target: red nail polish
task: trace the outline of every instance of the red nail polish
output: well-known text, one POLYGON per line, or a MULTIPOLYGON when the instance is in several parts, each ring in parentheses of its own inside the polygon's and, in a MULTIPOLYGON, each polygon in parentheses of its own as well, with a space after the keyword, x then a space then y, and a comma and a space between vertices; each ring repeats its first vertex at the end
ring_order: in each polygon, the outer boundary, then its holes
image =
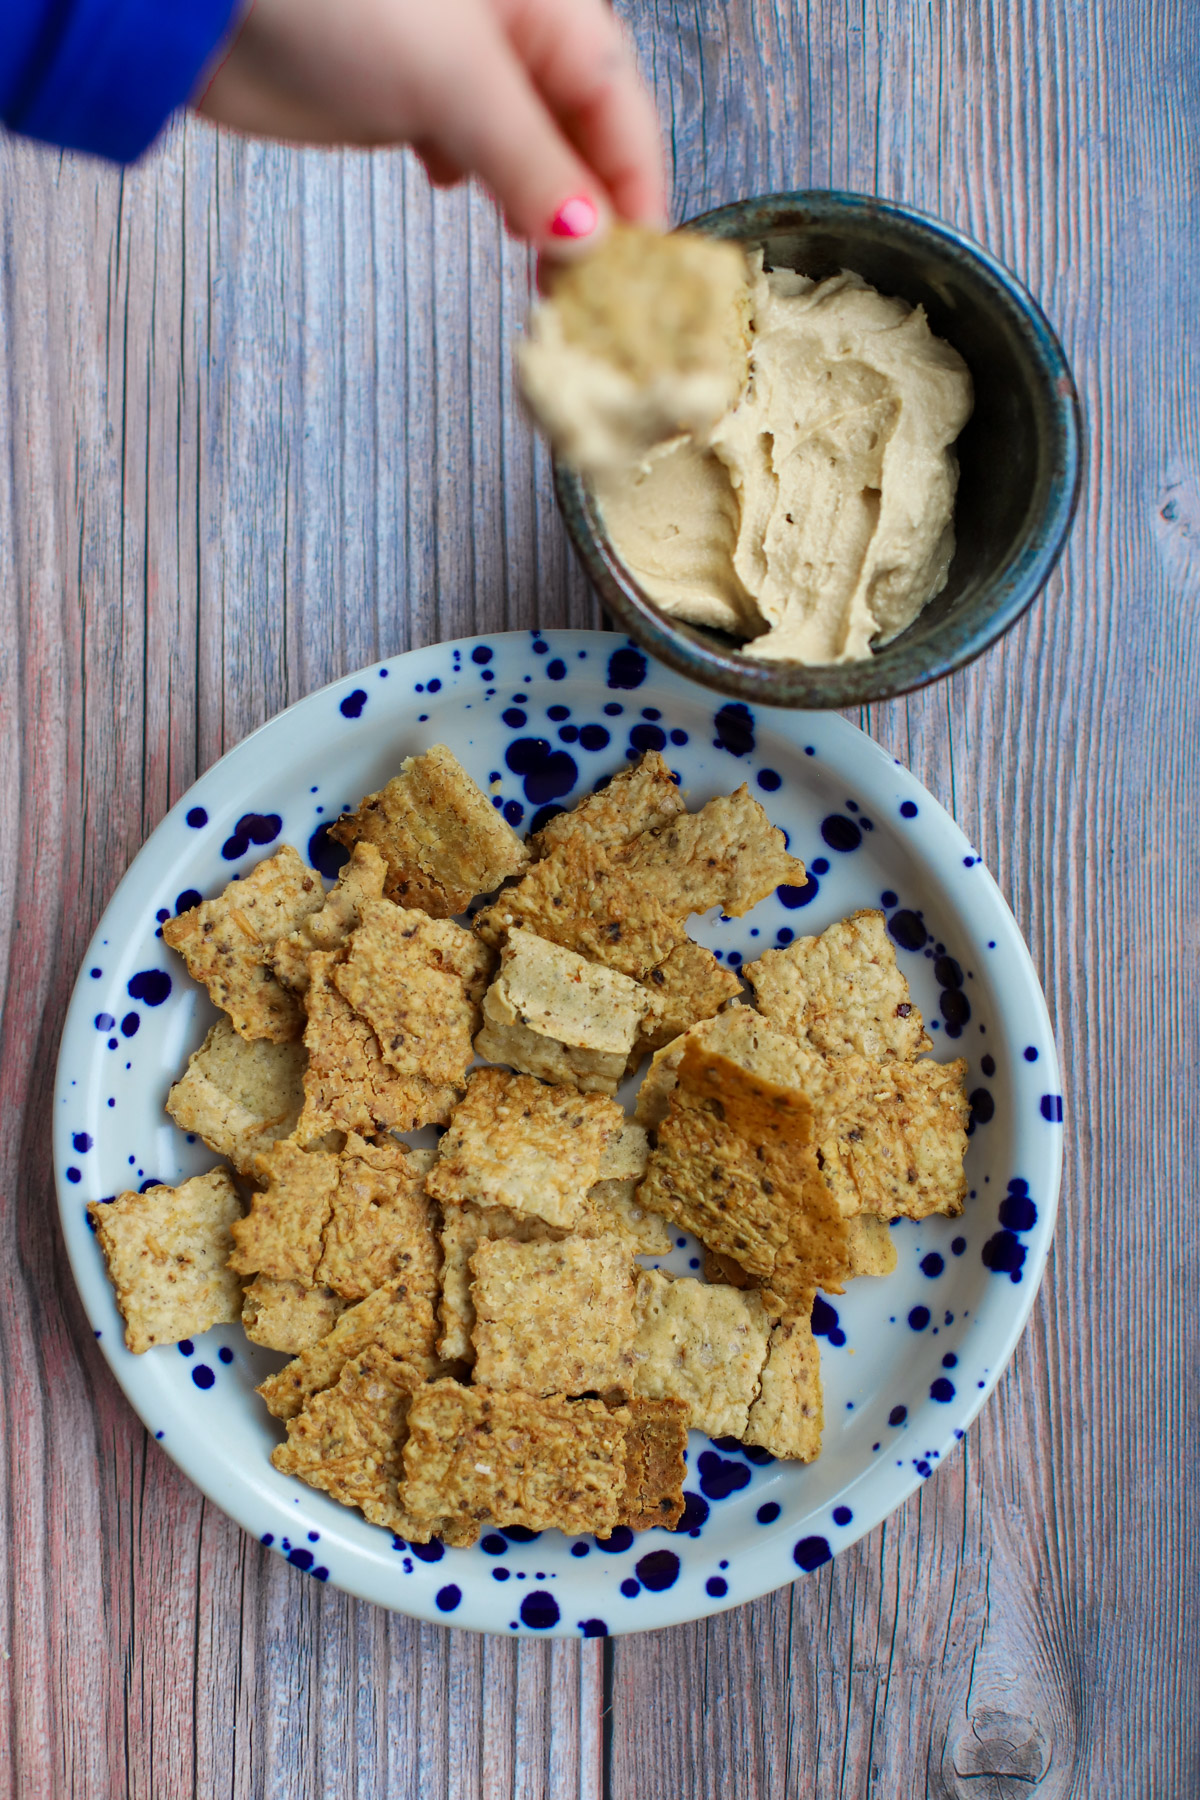
POLYGON ((596 228, 599 218, 598 209, 592 200, 586 196, 578 196, 570 199, 561 206, 551 222, 550 230, 553 237, 579 239, 590 235, 596 228))

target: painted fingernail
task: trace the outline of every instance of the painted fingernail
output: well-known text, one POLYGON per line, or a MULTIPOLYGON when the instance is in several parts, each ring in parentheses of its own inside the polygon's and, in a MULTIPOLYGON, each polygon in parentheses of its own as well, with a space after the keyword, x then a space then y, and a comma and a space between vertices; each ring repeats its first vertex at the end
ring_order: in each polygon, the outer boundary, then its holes
POLYGON ((551 222, 550 229, 551 235, 559 238, 576 239, 587 237, 595 230, 599 220, 598 208, 588 196, 578 196, 570 199, 561 206, 551 222))

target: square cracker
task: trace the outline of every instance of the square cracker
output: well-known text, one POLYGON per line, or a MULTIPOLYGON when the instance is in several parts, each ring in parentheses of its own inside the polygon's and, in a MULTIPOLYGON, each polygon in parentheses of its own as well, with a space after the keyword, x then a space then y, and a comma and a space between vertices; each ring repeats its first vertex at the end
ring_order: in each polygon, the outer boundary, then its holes
POLYGON ((621 854, 622 863, 645 893, 657 899, 671 918, 681 922, 718 904, 726 915, 740 916, 780 885, 803 886, 807 880, 804 864, 788 854, 782 831, 772 825, 765 812, 743 783, 733 794, 713 799, 696 813, 688 813, 632 841, 621 854))
POLYGON ((202 1045, 190 1056, 186 1072, 167 1094, 166 1109, 183 1131, 195 1133, 213 1150, 229 1159, 240 1173, 249 1174, 256 1155, 293 1131, 303 1106, 303 1075, 307 1060, 303 1046, 295 1042, 276 1043, 266 1039, 246 1040, 224 1016, 212 1026, 202 1045))
POLYGON ((470 1363, 474 1357, 472 1335, 476 1318, 472 1301, 470 1262, 480 1244, 489 1239, 504 1238, 519 1242, 556 1242, 563 1234, 534 1215, 513 1212, 504 1207, 448 1202, 443 1206, 440 1316, 439 1354, 448 1361, 470 1363))
POLYGON ((822 1180, 816 1157, 812 1106, 802 1093, 759 1076, 699 1043, 688 1043, 654 1152, 638 1192, 639 1202, 694 1232, 711 1251, 727 1257, 793 1303, 807 1288, 840 1284, 850 1271, 845 1222, 836 1200, 822 1180))
POLYGON ((700 1021, 681 1036, 655 1053, 638 1092, 635 1116, 639 1124, 652 1129, 667 1115, 670 1094, 676 1083, 679 1067, 689 1046, 696 1044, 728 1058, 743 1068, 781 1086, 802 1087, 815 1065, 822 1072, 829 1066, 798 1045, 749 1006, 734 1005, 708 1019, 700 1021))
POLYGON ((759 1394, 750 1407, 748 1422, 741 1436, 744 1443, 765 1447, 773 1456, 809 1462, 819 1455, 823 1425, 823 1400, 818 1347, 811 1328, 812 1295, 795 1309, 782 1309, 766 1301, 774 1316, 759 1394))
POLYGON ((425 753, 405 760, 398 775, 331 825, 329 835, 349 847, 364 841, 375 844, 387 863, 386 897, 406 907, 417 907, 435 917, 447 918, 464 911, 473 897, 493 890, 525 867, 529 857, 521 841, 445 745, 436 745, 425 753))
POLYGON ((450 919, 434 919, 420 910, 400 907, 383 899, 363 902, 361 923, 349 940, 347 954, 333 969, 333 980, 340 993, 375 1032, 384 1062, 399 1075, 423 1077, 431 1083, 461 1087, 473 1056, 472 1040, 481 1022, 479 1006, 495 960, 491 951, 468 931, 450 919))
POLYGON ((489 1518, 499 1526, 520 1525, 535 1531, 557 1528, 570 1533, 609 1533, 618 1521, 625 1483, 625 1426, 600 1402, 466 1387, 446 1378, 422 1388, 410 1408, 400 1496, 404 1508, 417 1519, 451 1518, 476 1525, 489 1518))
POLYGON ((686 809, 676 778, 659 752, 649 751, 635 764, 621 770, 572 809, 560 812, 527 841, 531 856, 538 860, 551 854, 569 839, 588 840, 610 850, 625 844, 644 831, 664 825, 686 809))
POLYGON ((141 1193, 126 1191, 110 1202, 92 1202, 87 1209, 101 1247, 120 1310, 126 1322, 125 1340, 129 1350, 139 1354, 155 1346, 201 1335, 213 1325, 238 1320, 241 1310, 241 1284, 227 1266, 233 1224, 241 1218, 241 1203, 230 1171, 222 1167, 193 1178, 176 1187, 158 1186, 141 1193))
POLYGON ((606 1140, 620 1129, 622 1113, 614 1103, 596 1094, 584 1095, 570 1088, 548 1087, 525 1075, 513 1075, 498 1069, 480 1069, 471 1075, 465 1095, 440 1143, 438 1160, 426 1180, 426 1193, 442 1202, 468 1201, 538 1216, 550 1225, 569 1229, 584 1211, 586 1193, 597 1177, 606 1140))
POLYGON ((287 1366, 265 1379, 256 1389, 273 1415, 284 1420, 294 1417, 314 1395, 336 1384, 343 1366, 375 1344, 420 1373, 422 1379, 437 1371, 438 1365, 434 1352, 435 1327, 433 1297, 427 1284, 402 1275, 381 1286, 356 1305, 344 1309, 324 1338, 304 1348, 287 1366))
POLYGON ((615 1414, 626 1427, 626 1481, 619 1522, 638 1532, 656 1526, 673 1531, 685 1508, 682 1485, 685 1478, 689 1406, 679 1399, 634 1399, 615 1414))
POLYGON ((932 1046, 888 936, 883 913, 864 909, 836 922, 820 935, 799 938, 785 948, 769 950, 742 970, 753 990, 758 1010, 776 1026, 816 1052, 831 1057, 855 1053, 883 1060, 912 1060, 932 1046))
POLYGON ((521 928, 635 979, 662 963, 685 938, 682 929, 647 888, 598 842, 582 837, 568 837, 552 855, 533 865, 518 884, 504 890, 494 902, 475 916, 475 930, 485 942, 499 947, 511 931, 521 928))
POLYGON ((691 1425, 713 1437, 743 1435, 766 1357, 771 1321, 761 1296, 755 1289, 743 1292, 731 1286, 710 1285, 688 1277, 675 1279, 658 1271, 642 1271, 638 1278, 634 1348, 634 1392, 640 1398, 680 1400, 688 1406, 691 1425))
POLYGON ((502 1239, 481 1241, 471 1261, 476 1384, 487 1388, 516 1389, 535 1395, 597 1393, 607 1397, 631 1393, 635 1263, 629 1250, 618 1238, 570 1239, 557 1243, 517 1243, 502 1239))
POLYGON ((283 987, 267 963, 276 941, 295 929, 304 917, 322 907, 326 898, 320 877, 305 865, 292 847, 285 844, 275 855, 259 863, 247 878, 230 882, 220 896, 203 902, 163 924, 163 940, 182 955, 192 977, 206 986, 214 1003, 228 1013, 236 1031, 245 1038, 281 1042, 300 1037, 304 1017, 297 998, 283 987))
POLYGON ((313 1278, 349 1301, 362 1299, 382 1285, 400 1276, 433 1299, 437 1291, 438 1253, 430 1204, 424 1193, 425 1173, 405 1146, 389 1139, 373 1145, 352 1132, 338 1160, 337 1184, 322 1241, 322 1253, 313 1278))
POLYGON ((369 1135, 384 1131, 406 1131, 428 1123, 445 1124, 458 1094, 454 1085, 430 1082, 420 1075, 400 1076, 384 1062, 380 1042, 368 1023, 357 1015, 333 983, 332 975, 338 960, 337 952, 317 952, 310 959, 310 983, 305 999, 308 1016, 304 1039, 310 1062, 304 1076, 305 1106, 295 1132, 298 1141, 309 1144, 332 1130, 357 1131, 369 1135))
POLYGON ((624 1074, 625 1066, 648 1001, 637 982, 524 930, 513 930, 504 946, 500 972, 485 996, 483 1005, 484 1025, 474 1044, 479 1055, 551 1082, 572 1085, 586 1092, 613 1094, 624 1074))
POLYGON ((720 1009, 743 992, 739 975, 719 963, 711 950, 689 940, 678 946, 662 964, 646 973, 642 983, 652 1001, 632 1052, 635 1060, 670 1043, 696 1023, 716 1015, 720 1009))
POLYGON ((573 1228, 579 1236, 615 1236, 621 1238, 633 1254, 667 1255, 672 1248, 674 1241, 672 1229, 668 1221, 642 1207, 636 1197, 637 1177, 624 1180, 600 1180, 589 1190, 585 1212, 573 1228))
POLYGON ((296 992, 304 993, 308 984, 308 958, 314 951, 338 951, 359 924, 364 902, 382 896, 387 867, 379 851, 371 844, 364 842, 356 845, 320 909, 307 915, 298 928, 276 942, 270 956, 271 966, 282 983, 296 992))
POLYGON ((607 1140, 603 1149, 598 1179, 605 1181, 623 1181, 640 1178, 645 1171, 650 1151, 649 1138, 645 1129, 633 1121, 625 1119, 616 1133, 607 1140))
POLYGON ((897 1264, 897 1254, 894 1238, 887 1222, 875 1215, 860 1212, 846 1220, 851 1277, 865 1276, 882 1277, 893 1272, 897 1264))
POLYGON ((233 1249, 228 1266, 240 1275, 258 1273, 315 1286, 317 1266, 321 1259, 323 1234, 330 1217, 338 1183, 339 1158, 323 1151, 305 1151, 291 1141, 277 1144, 256 1159, 255 1174, 264 1187, 252 1195, 250 1212, 232 1227, 233 1249))
POLYGON ((243 1290, 242 1323, 248 1340, 261 1346, 295 1356, 329 1334, 347 1303, 326 1287, 308 1285, 299 1281, 258 1275, 243 1290))
MULTIPOLYGON (((397 1482, 402 1470, 402 1453, 413 1396, 421 1387, 420 1373, 375 1345, 344 1365, 336 1385, 314 1396, 304 1411, 288 1422, 288 1440, 273 1451, 271 1460, 276 1468, 328 1493, 341 1504, 358 1507, 367 1519, 413 1541, 427 1541, 446 1521, 434 1519, 423 1522, 411 1520, 398 1501, 397 1482)), ((472 1542, 475 1534, 471 1531, 455 1536, 458 1542, 472 1542)))
POLYGON ((910 1064, 849 1055, 824 1064, 820 1074, 838 1073, 842 1083, 826 1082, 827 1102, 818 1107, 818 1154, 825 1183, 844 1214, 870 1213, 887 1220, 898 1217, 920 1219, 935 1213, 953 1216, 961 1213, 966 1192, 965 1160, 969 1108, 965 1090, 966 1063, 962 1058, 944 1065, 927 1059, 910 1064))

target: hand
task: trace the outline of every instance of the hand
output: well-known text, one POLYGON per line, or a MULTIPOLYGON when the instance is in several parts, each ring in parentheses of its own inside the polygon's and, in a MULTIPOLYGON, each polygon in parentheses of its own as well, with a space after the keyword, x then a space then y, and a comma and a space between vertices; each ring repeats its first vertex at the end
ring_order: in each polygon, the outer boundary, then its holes
POLYGON ((596 241, 612 215, 656 225, 665 217, 665 187, 658 120, 622 29, 604 0, 253 0, 233 41, 197 105, 210 119, 250 133, 316 144, 412 144, 435 184, 449 185, 476 174, 498 200, 511 229, 549 256, 565 256, 596 241))

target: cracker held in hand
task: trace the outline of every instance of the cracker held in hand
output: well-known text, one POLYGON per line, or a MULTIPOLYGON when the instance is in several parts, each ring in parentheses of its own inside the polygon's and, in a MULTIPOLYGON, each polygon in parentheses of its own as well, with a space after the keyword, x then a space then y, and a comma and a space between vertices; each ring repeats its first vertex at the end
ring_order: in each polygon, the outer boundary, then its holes
POLYGON ((250 1040, 240 1037, 226 1017, 214 1023, 201 1047, 191 1055, 185 1075, 170 1089, 165 1108, 182 1130, 195 1133, 213 1150, 229 1159, 240 1173, 249 1174, 256 1155, 293 1131, 303 1106, 303 1074, 308 1059, 301 1043, 276 1043, 266 1039, 250 1040))
POLYGON ((476 1385, 518 1390, 537 1395, 598 1393, 607 1399, 632 1392, 635 1263, 627 1247, 617 1238, 570 1239, 555 1244, 515 1243, 501 1239, 481 1241, 471 1261, 476 1385))
POLYGON ((355 845, 349 860, 342 869, 322 908, 308 915, 297 929, 275 943, 270 960, 275 973, 285 986, 301 994, 308 987, 308 959, 315 951, 338 951, 360 923, 364 902, 382 897, 387 867, 379 851, 371 844, 364 842, 355 845))
POLYGON ((294 849, 286 845, 241 880, 232 881, 221 894, 163 923, 163 940, 183 956, 191 976, 206 986, 214 1003, 228 1013, 236 1031, 245 1038, 281 1042, 300 1037, 304 1017, 297 998, 282 986, 268 964, 275 943, 326 902, 320 876, 305 866, 294 849))
POLYGON ((551 1225, 569 1229, 583 1213, 587 1191, 597 1178, 606 1141, 621 1129, 621 1108, 603 1097, 545 1085, 529 1077, 489 1068, 476 1071, 439 1145, 439 1158, 426 1179, 426 1193, 443 1202, 470 1202, 535 1215, 551 1225))
POLYGON ((548 1082, 573 1085, 585 1092, 615 1095, 649 1000, 637 982, 524 930, 512 930, 503 948, 500 972, 483 999, 484 1026, 474 1042, 477 1054, 548 1082))
POLYGON ((484 944, 451 919, 433 919, 420 910, 400 907, 387 900, 370 900, 362 906, 362 922, 350 938, 347 956, 333 968, 333 980, 340 993, 375 1032, 384 1061, 399 1075, 422 1077, 433 1084, 461 1087, 473 1056, 472 1040, 481 1023, 480 1005, 495 958, 484 944))
POLYGON ((835 923, 819 936, 799 938, 785 948, 769 950, 742 970, 754 992, 756 1007, 776 1026, 816 1052, 831 1058, 855 1053, 883 1060, 912 1060, 932 1047, 887 933, 884 914, 865 909, 835 923))
POLYGON ((771 1319, 757 1290, 742 1292, 731 1286, 711 1285, 686 1277, 676 1279, 657 1271, 644 1271, 638 1276, 634 1348, 634 1393, 641 1398, 677 1400, 687 1405, 691 1425, 713 1437, 743 1435, 767 1353, 771 1319))
POLYGON ((783 835, 743 784, 731 795, 710 800, 699 812, 686 814, 632 841, 620 855, 624 866, 646 894, 658 900, 671 918, 681 922, 718 904, 727 915, 740 916, 781 885, 803 886, 807 878, 803 863, 788 853, 783 835))
POLYGON ((264 1380, 257 1389, 272 1415, 285 1420, 296 1416, 313 1396, 336 1384, 345 1364, 375 1345, 419 1372, 422 1378, 437 1372, 438 1366, 434 1353, 436 1276, 431 1282, 425 1270, 417 1269, 389 1281, 355 1305, 345 1309, 319 1341, 305 1346, 290 1364, 264 1380))
POLYGON ((655 445, 682 434, 708 432, 738 400, 747 380, 750 302, 747 260, 740 246, 686 231, 663 235, 645 227, 616 222, 591 254, 552 273, 547 300, 534 309, 518 361, 523 390, 534 416, 566 460, 587 474, 628 465, 655 445))
POLYGON ((662 826, 687 809, 675 776, 659 751, 648 751, 632 766, 618 771, 610 780, 571 809, 560 812, 528 840, 529 853, 537 860, 549 855, 570 839, 590 842, 610 851, 621 847, 645 831, 662 826))
POLYGON ((329 835, 349 847, 368 841, 380 851, 387 863, 386 897, 405 907, 420 909, 439 919, 462 913, 477 895, 490 892, 525 867, 529 856, 519 838, 445 745, 435 745, 424 754, 406 759, 396 777, 330 826, 329 835))
POLYGON ((236 1321, 241 1312, 241 1283, 226 1265, 231 1245, 231 1228, 241 1215, 241 1204, 230 1171, 221 1167, 174 1187, 158 1186, 141 1193, 126 1191, 111 1202, 93 1202, 87 1209, 101 1247, 126 1326, 125 1342, 134 1353, 201 1335, 214 1325, 236 1321))
POLYGON ((493 1391, 444 1379, 419 1389, 409 1412, 400 1501, 413 1520, 432 1522, 450 1518, 475 1527, 489 1519, 500 1526, 519 1525, 535 1531, 557 1528, 567 1532, 609 1534, 619 1520, 625 1485, 625 1426, 601 1402, 493 1391))

